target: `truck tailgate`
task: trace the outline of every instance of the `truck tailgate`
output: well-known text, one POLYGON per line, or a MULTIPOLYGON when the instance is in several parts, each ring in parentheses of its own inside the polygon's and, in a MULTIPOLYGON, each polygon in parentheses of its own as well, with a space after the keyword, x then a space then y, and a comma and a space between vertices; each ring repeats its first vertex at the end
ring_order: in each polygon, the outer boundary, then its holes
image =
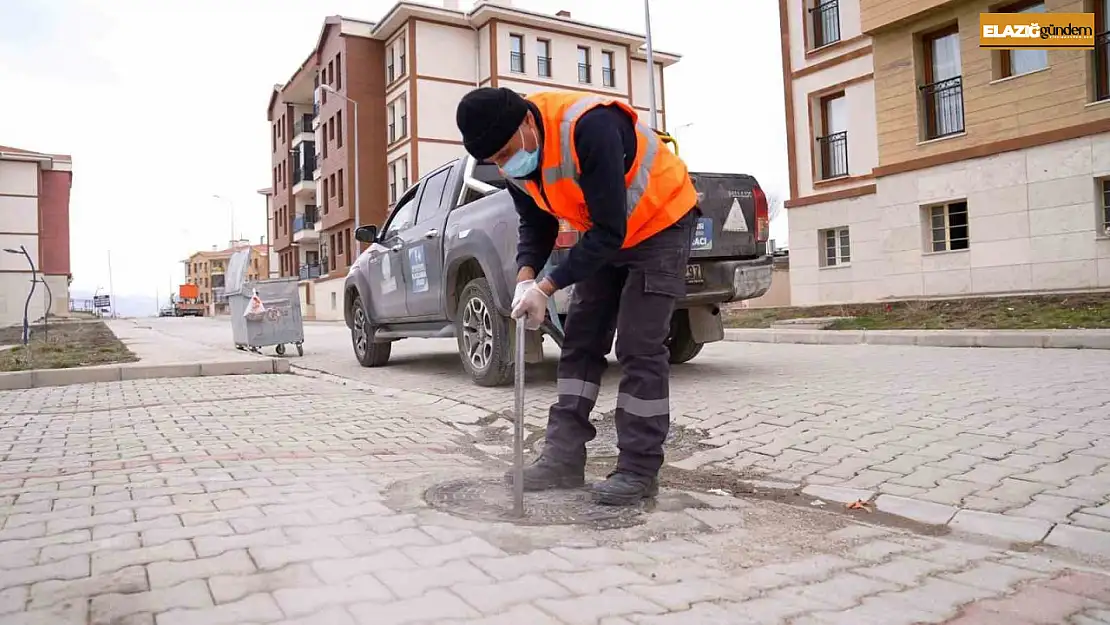
POLYGON ((743 174, 732 174, 691 172, 690 176, 699 194, 699 204, 702 214, 697 223, 691 246, 691 261, 730 258, 751 258, 765 255, 766 244, 757 240, 757 229, 766 228, 766 200, 754 177, 743 174), (757 202, 762 200, 764 207, 762 215, 757 214, 757 202))

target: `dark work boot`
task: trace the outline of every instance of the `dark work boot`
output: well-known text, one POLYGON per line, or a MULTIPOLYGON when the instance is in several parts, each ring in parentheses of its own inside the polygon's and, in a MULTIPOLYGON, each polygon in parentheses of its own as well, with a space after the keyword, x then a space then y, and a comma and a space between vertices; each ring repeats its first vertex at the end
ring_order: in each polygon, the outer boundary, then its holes
POLYGON ((647 476, 624 471, 615 471, 610 473, 605 481, 597 483, 591 485, 590 490, 598 502, 605 505, 622 506, 634 505, 644 499, 656 496, 659 490, 659 482, 656 476, 647 476))
MULTIPOLYGON (((582 487, 585 483, 584 464, 563 462, 546 455, 542 455, 523 469, 523 483, 525 491, 539 491, 553 489, 570 489, 582 487)), ((509 485, 513 485, 513 473, 510 471, 505 474, 506 481, 509 485)))

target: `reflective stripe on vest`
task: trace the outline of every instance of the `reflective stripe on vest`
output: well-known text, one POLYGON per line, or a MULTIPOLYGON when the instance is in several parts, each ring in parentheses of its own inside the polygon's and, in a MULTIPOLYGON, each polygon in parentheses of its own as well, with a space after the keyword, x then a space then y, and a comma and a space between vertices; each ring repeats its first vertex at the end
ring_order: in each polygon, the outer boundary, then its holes
MULTIPOLYGON (((561 150, 560 161, 557 166, 543 169, 542 176, 544 185, 552 185, 565 180, 571 180, 578 186, 579 173, 575 164, 572 131, 574 121, 586 110, 593 105, 606 103, 610 101, 593 95, 580 99, 568 107, 559 125, 559 135, 561 150)), ((626 217, 630 218, 646 191, 659 147, 660 141, 654 131, 638 119, 634 127, 639 141, 643 141, 646 147, 642 160, 634 171, 626 192, 626 217)), ((522 190, 528 191, 524 184, 510 178, 509 181, 522 190)))

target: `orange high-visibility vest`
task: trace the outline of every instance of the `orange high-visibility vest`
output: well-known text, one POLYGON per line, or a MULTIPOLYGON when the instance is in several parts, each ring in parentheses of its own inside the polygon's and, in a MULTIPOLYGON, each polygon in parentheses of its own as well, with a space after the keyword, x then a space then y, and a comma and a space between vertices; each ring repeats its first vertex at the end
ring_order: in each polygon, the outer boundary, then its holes
POLYGON ((565 221, 581 233, 587 231, 591 225, 584 196, 577 183, 580 167, 574 143, 574 130, 578 119, 587 111, 597 106, 616 105, 626 112, 634 122, 637 138, 637 152, 631 168, 625 175, 627 199, 627 228, 622 248, 632 247, 674 224, 697 204, 697 195, 684 162, 666 147, 656 133, 640 120, 632 107, 618 100, 576 92, 542 92, 526 97, 539 108, 544 136, 539 167, 542 171, 543 192, 534 181, 509 179, 511 183, 525 190, 542 209, 565 221))

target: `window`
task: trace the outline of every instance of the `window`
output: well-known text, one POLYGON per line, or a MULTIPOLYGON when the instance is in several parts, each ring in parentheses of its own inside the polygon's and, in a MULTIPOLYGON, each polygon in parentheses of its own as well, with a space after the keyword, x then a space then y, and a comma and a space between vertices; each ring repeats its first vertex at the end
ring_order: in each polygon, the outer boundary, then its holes
POLYGON ((392 205, 396 202, 397 196, 397 162, 394 162, 389 165, 388 171, 389 185, 389 204, 392 205))
POLYGON ((352 237, 350 228, 346 228, 344 232, 344 239, 348 242, 346 248, 346 252, 345 257, 347 266, 351 266, 351 259, 352 249, 354 246, 354 242, 352 237))
MULTIPOLYGON (((333 254, 329 260, 328 271, 335 270, 336 266, 335 261, 335 255, 333 254)), ((336 238, 335 234, 329 235, 330 245, 330 249, 336 249, 336 238)))
POLYGON ((388 105, 389 112, 388 135, 388 142, 392 143, 397 140, 397 103, 396 101, 388 105))
POLYGON ((958 28, 955 25, 922 37, 922 48, 925 85, 920 88, 923 101, 925 139, 935 139, 964 132, 964 116, 961 69, 960 41, 958 28))
POLYGON ((591 79, 590 52, 589 48, 580 46, 577 48, 578 60, 578 79, 580 83, 590 83, 591 79))
POLYGON ((408 160, 407 156, 400 159, 401 188, 403 191, 407 191, 409 186, 409 169, 408 160))
POLYGON ((336 177, 334 173, 329 176, 329 183, 328 185, 331 197, 335 197, 336 193, 336 177))
POLYGON ((1094 84, 1094 101, 1100 101, 1110 99, 1110 0, 1093 0, 1094 6, 1096 35, 1093 56, 1094 84))
POLYGON ((337 203, 338 207, 344 207, 344 191, 345 187, 344 178, 344 169, 339 169, 336 175, 337 189, 337 203))
POLYGON ((610 51, 602 51, 602 69, 603 85, 607 87, 615 87, 614 53, 610 51))
POLYGON ((399 110, 399 135, 401 139, 407 136, 407 99, 405 96, 401 96, 396 103, 399 110))
POLYGON ((1097 234, 1105 236, 1110 236, 1110 179, 1104 179, 1100 181, 1100 194, 1101 202, 1100 211, 1101 231, 1097 234))
MULTIPOLYGON (((1041 49, 1017 49, 999 51, 999 78, 1015 76, 1047 68, 1047 50, 1041 49)), ((996 12, 1003 13, 1045 13, 1045 6, 1043 0, 1026 1, 1000 9, 996 12)))
POLYGON ((334 117, 328 121, 328 141, 334 141, 336 137, 335 132, 336 128, 335 127, 335 119, 334 117))
POLYGON ((813 6, 808 9, 814 49, 829 45, 840 40, 839 8, 837 0, 813 0, 813 6))
POLYGON ((969 247, 969 241, 968 209, 966 201, 956 201, 941 205, 931 206, 926 209, 930 225, 931 237, 931 252, 939 252, 965 250, 969 247))
POLYGON ((387 51, 386 66, 386 76, 387 84, 392 82, 396 79, 395 66, 395 48, 391 46, 387 51))
POLYGON ((402 231, 412 226, 414 223, 416 215, 416 206, 415 197, 418 187, 414 187, 403 195, 397 203, 396 207, 390 217, 384 230, 385 234, 383 241, 395 237, 402 231))
POLYGON ((450 169, 445 168, 427 178, 422 185, 422 192, 419 200, 416 218, 416 223, 421 223, 438 217, 443 214, 441 210, 443 206, 442 201, 446 186, 449 179, 450 169))
POLYGON ((343 147, 343 130, 342 111, 337 111, 335 121, 336 119, 336 127, 337 147, 343 147))
POLYGON ((329 85, 334 86, 334 66, 335 60, 330 61, 327 67, 327 74, 326 72, 327 80, 329 85))
POLYGON ((551 42, 545 39, 537 39, 537 72, 540 77, 551 77, 551 60, 550 56, 551 42))
POLYGON ((825 180, 848 175, 847 132, 847 105, 844 91, 822 97, 819 101, 820 115, 818 132, 823 134, 817 138, 820 180, 825 180))
POLYGON ((851 259, 850 252, 850 239, 848 227, 840 227, 820 231, 819 238, 823 245, 822 266, 829 267, 840 266, 849 264, 851 259))
POLYGON ((335 58, 335 87, 338 91, 342 89, 342 78, 341 59, 341 55, 337 54, 335 58))
POLYGON ((328 189, 329 190, 328 180, 326 177, 321 180, 322 190, 321 196, 323 201, 322 206, 322 214, 327 215, 329 211, 328 189))
POLYGON ((522 35, 514 34, 510 34, 510 71, 516 73, 525 73, 525 62, 523 50, 524 41, 522 35))
POLYGON ((399 61, 399 75, 403 77, 406 73, 406 41, 404 37, 398 39, 398 47, 399 53, 398 57, 399 61))

